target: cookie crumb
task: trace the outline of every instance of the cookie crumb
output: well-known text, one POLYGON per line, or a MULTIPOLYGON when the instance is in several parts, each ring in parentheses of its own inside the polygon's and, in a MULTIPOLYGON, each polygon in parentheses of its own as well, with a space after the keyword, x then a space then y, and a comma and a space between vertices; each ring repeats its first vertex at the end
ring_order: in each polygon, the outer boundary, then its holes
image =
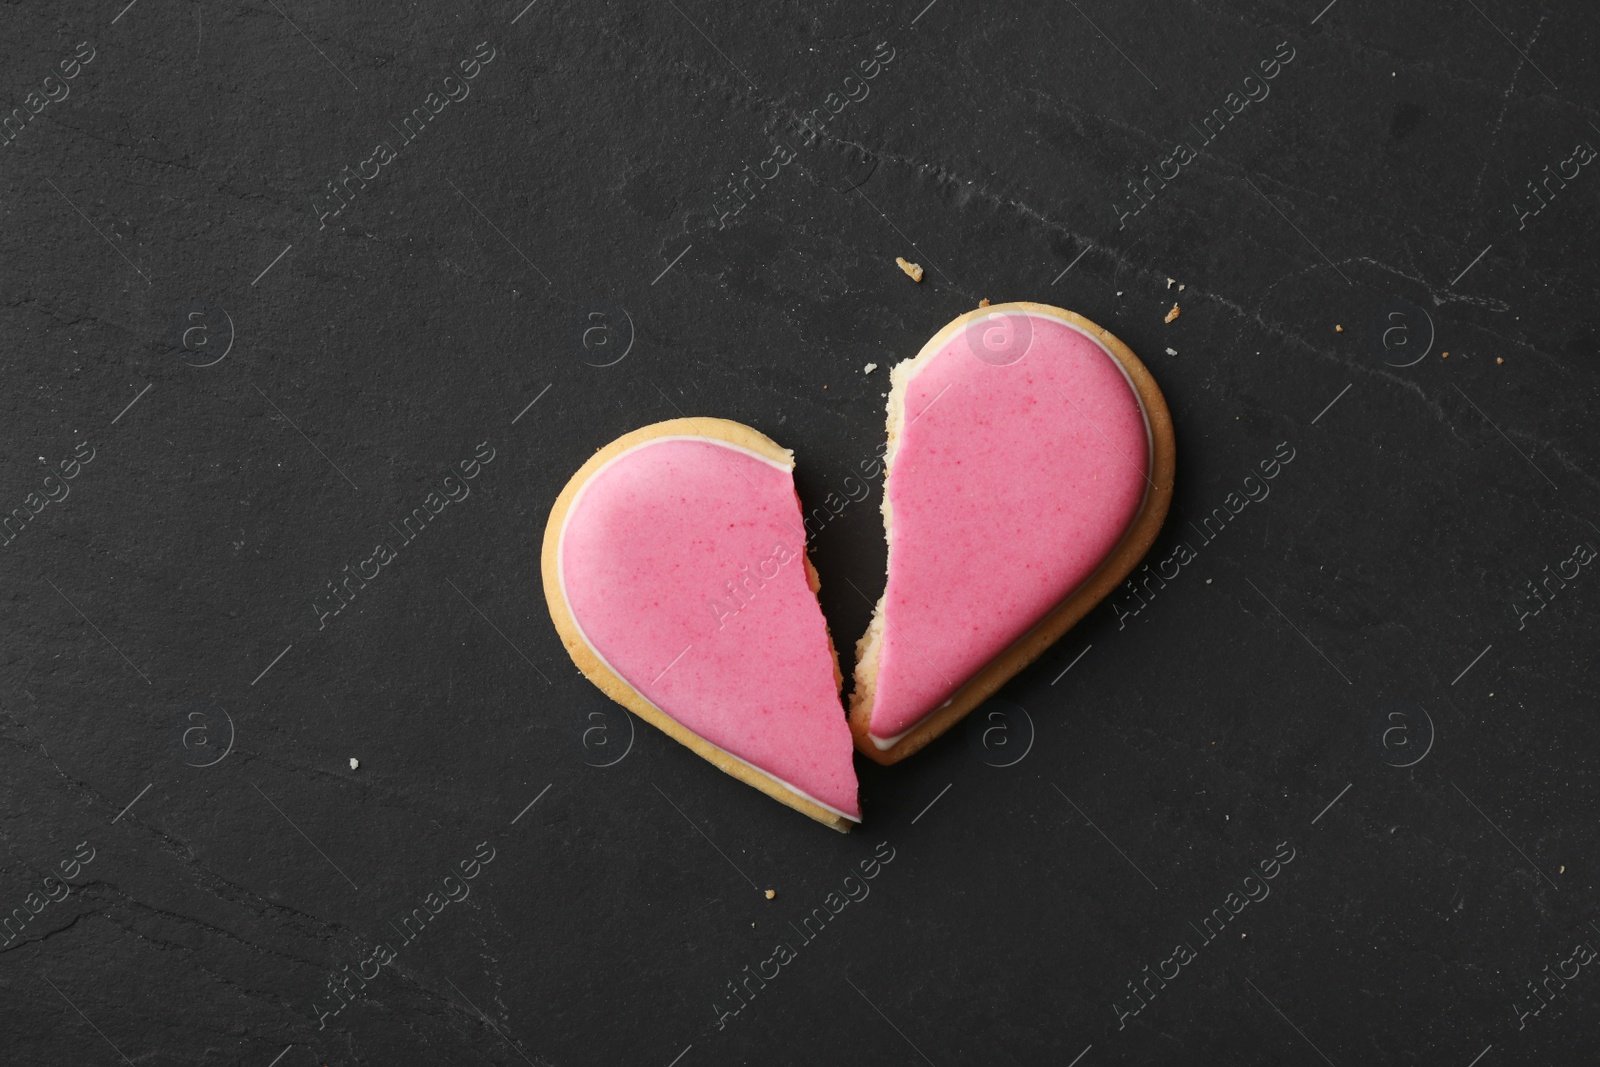
POLYGON ((878 368, 878 364, 874 363, 869 363, 865 365, 863 373, 870 374, 878 368))
POLYGON ((1496 360, 1497 364, 1503 364, 1504 362, 1503 357, 1497 357, 1496 360))
POLYGON ((358 759, 353 757, 349 759, 349 766, 351 770, 359 769, 360 763, 358 759))
POLYGON ((766 899, 771 900, 776 897, 776 890, 768 888, 770 889, 765 890, 765 895, 766 899))
POLYGON ((1441 358, 1448 358, 1450 353, 1447 351, 1443 351, 1441 354, 1441 358))
POLYGON ((978 306, 981 308, 990 306, 990 301, 986 298, 981 298, 978 306))
POLYGON ((922 281, 924 272, 922 267, 918 264, 907 261, 904 257, 896 257, 896 262, 900 269, 914 281, 919 283, 922 281))
POLYGON ((1170 347, 1166 347, 1165 352, 1170 356, 1174 356, 1178 355, 1178 351, 1170 347))
POLYGON ((1175 303, 1165 317, 1164 322, 1170 324, 1180 316, 1181 312, 1178 304, 1175 303))
POLYGON ((1342 325, 1336 324, 1335 328, 1336 332, 1341 333, 1345 331, 1342 325))

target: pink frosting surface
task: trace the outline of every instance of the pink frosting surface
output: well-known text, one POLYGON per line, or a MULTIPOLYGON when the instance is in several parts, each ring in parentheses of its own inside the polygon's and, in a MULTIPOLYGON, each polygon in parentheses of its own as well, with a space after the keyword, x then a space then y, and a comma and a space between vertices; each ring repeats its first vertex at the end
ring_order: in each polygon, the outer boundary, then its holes
POLYGON ((591 477, 569 510, 561 540, 560 570, 570 610, 592 648, 623 678, 657 707, 703 738, 823 804, 852 817, 859 817, 852 740, 835 686, 834 663, 819 605, 807 582, 802 555, 805 534, 791 473, 745 451, 710 438, 658 438, 624 453, 591 477))
POLYGON ((893 515, 883 634, 870 733, 889 739, 912 728, 1086 580, 1116 546, 1142 506, 1149 466, 1149 434, 1138 396, 1116 362, 1102 347, 1062 320, 1031 313, 1010 312, 1010 337, 1032 336, 1023 358, 1002 366, 973 354, 993 320, 955 336, 908 382, 904 419, 886 488, 893 515))

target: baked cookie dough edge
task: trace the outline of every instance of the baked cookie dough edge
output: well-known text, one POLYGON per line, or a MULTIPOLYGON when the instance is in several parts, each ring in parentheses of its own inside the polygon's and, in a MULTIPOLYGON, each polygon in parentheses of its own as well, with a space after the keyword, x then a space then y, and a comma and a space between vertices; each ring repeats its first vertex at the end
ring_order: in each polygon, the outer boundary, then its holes
POLYGON ((726 442, 793 469, 793 453, 747 425, 719 418, 679 418, 649 425, 629 432, 601 448, 572 475, 553 504, 542 539, 541 566, 544 591, 551 618, 566 650, 579 670, 603 693, 724 772, 752 786, 776 800, 839 832, 849 832, 853 821, 795 792, 783 783, 702 738, 659 709, 603 662, 582 636, 563 593, 558 568, 561 534, 570 507, 584 483, 608 462, 625 451, 654 438, 681 436, 709 438, 726 442))
POLYGON ((1066 321, 1101 343, 1123 367, 1137 392, 1149 427, 1151 447, 1150 483, 1140 509, 1115 548, 1079 587, 1012 645, 964 683, 943 706, 930 713, 889 748, 880 749, 869 733, 884 602, 880 597, 868 630, 858 642, 855 687, 851 695, 850 727, 858 751, 878 764, 891 765, 907 758, 953 727, 1047 650, 1106 597, 1135 569, 1155 542, 1169 509, 1175 476, 1176 446, 1170 412, 1158 385, 1141 360, 1114 334, 1079 314, 1051 305, 1023 301, 990 305, 958 316, 934 335, 913 358, 894 366, 890 376, 895 385, 888 403, 889 442, 883 479, 886 539, 892 544, 893 531, 888 491, 905 390, 925 356, 929 359, 969 323, 1000 311, 1029 312, 1066 321))

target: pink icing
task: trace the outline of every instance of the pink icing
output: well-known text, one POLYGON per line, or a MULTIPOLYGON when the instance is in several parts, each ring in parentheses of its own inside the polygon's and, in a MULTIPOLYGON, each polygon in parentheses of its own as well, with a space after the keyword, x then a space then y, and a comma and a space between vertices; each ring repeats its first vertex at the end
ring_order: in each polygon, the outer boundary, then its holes
POLYGON ((804 533, 791 471, 710 437, 656 438, 619 455, 587 481, 569 509, 561 537, 559 570, 569 608, 592 649, 651 703, 707 741, 839 813, 859 819, 852 743, 835 684, 834 663, 819 605, 807 582, 802 556, 804 533))
POLYGON ((1023 358, 1000 366, 1007 353, 985 360, 973 353, 993 319, 957 335, 915 373, 905 389, 905 415, 887 484, 892 520, 883 635, 870 732, 880 739, 897 738, 946 701, 964 682, 1011 645, 1088 578, 1118 543, 1142 506, 1149 469, 1149 431, 1137 394, 1115 359, 1093 340, 1062 320, 1034 313, 1008 312, 1027 321, 1010 323, 1010 337, 1032 335, 1023 358))

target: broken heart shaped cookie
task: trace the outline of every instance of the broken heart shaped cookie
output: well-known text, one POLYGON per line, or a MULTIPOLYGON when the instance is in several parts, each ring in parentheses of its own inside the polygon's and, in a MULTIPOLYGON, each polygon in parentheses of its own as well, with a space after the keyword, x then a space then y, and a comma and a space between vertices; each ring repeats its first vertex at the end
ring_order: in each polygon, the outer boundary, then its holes
POLYGON ((552 619, 574 663, 600 690, 716 766, 820 822, 842 831, 860 821, 852 742, 839 695, 842 678, 816 595, 818 581, 805 555, 805 535, 793 480, 793 454, 750 427, 722 419, 684 418, 643 427, 603 447, 573 475, 557 499, 546 526, 542 555, 543 584, 552 619))
POLYGON ((859 641, 849 724, 859 750, 881 764, 898 762, 950 728, 1053 644, 1126 577, 1152 545, 1168 510, 1174 478, 1175 447, 1171 418, 1159 388, 1140 360, 1117 337, 1077 314, 1047 305, 1021 302, 990 306, 958 317, 891 373, 883 514, 889 547, 887 582, 867 632, 859 641))

